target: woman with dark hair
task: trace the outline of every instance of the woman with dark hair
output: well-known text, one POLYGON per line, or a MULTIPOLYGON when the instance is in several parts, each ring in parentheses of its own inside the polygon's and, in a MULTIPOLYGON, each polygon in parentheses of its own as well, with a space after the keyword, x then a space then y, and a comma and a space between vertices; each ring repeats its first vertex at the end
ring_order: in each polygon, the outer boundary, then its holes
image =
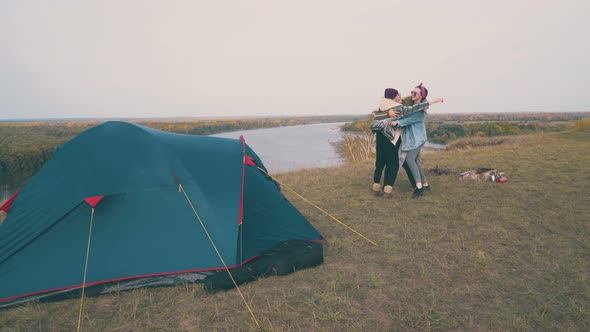
MULTIPOLYGON (((419 160, 421 150, 427 139, 425 124, 425 112, 416 112, 406 117, 390 122, 393 126, 397 125, 403 128, 401 136, 402 140, 401 151, 402 149, 402 159, 404 159, 410 169, 415 182, 415 189, 413 195, 415 197, 422 196, 430 190, 424 171, 419 160)), ((411 93, 414 104, 422 104, 426 102, 426 98, 428 94, 428 91, 421 82, 420 85, 416 86, 411 93)), ((440 102, 445 102, 441 97, 429 102, 429 105, 440 102)))
POLYGON ((392 88, 387 88, 384 92, 384 97, 378 110, 373 112, 375 119, 374 123, 377 121, 383 125, 379 128, 375 128, 371 125, 371 130, 376 134, 376 156, 373 186, 372 184, 371 193, 376 196, 382 196, 391 197, 393 193, 393 187, 399 168, 399 162, 398 151, 399 145, 393 144, 393 135, 388 135, 394 127, 387 128, 389 123, 384 121, 389 118, 391 113, 392 117, 400 115, 394 111, 390 111, 391 107, 384 107, 384 103, 401 103, 401 98, 397 90, 392 88), (383 174, 383 189, 381 186, 381 180, 383 174))

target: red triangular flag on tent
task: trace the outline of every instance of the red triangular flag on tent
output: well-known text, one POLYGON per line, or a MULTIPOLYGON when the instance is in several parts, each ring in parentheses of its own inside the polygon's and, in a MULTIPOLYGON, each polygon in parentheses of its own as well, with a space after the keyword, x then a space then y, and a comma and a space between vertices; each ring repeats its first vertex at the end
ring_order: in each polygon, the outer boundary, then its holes
POLYGON ((104 195, 100 195, 102 196, 96 196, 88 197, 84 199, 91 207, 95 207, 104 197, 104 195))
POLYGON ((21 191, 18 191, 10 197, 0 208, 0 210, 4 211, 7 214, 10 209, 12 204, 16 197, 19 193, 21 191))
POLYGON ((247 155, 245 157, 245 164, 251 166, 256 166, 256 164, 253 158, 247 155))

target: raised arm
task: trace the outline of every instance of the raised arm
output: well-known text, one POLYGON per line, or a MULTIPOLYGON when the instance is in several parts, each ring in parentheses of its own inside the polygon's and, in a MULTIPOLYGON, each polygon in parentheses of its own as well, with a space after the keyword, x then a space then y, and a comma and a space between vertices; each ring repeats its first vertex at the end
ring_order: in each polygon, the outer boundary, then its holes
POLYGON ((401 105, 397 106, 392 110, 391 110, 389 115, 393 118, 400 119, 408 116, 417 112, 422 112, 427 110, 430 104, 429 102, 424 102, 415 105, 409 106, 401 105), (391 113, 394 112, 396 113, 391 113))
POLYGON ((431 101, 429 101, 430 106, 431 105, 436 103, 440 103, 438 102, 443 103, 444 101, 444 99, 442 98, 437 98, 431 101))
POLYGON ((406 113, 402 112, 402 116, 396 121, 391 122, 390 125, 398 125, 402 127, 424 120, 424 113, 418 113, 427 109, 428 109, 428 106, 439 102, 444 102, 444 99, 440 98, 437 98, 431 101, 425 102, 412 106, 402 106, 396 107, 396 109, 405 108, 406 113))

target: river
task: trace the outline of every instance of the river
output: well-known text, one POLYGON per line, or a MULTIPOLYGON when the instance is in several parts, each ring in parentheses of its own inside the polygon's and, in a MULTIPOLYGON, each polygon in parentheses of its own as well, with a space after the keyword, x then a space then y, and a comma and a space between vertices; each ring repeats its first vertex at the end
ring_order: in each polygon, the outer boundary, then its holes
POLYGON ((344 161, 338 154, 334 145, 341 140, 343 134, 338 127, 344 123, 322 123, 316 124, 238 131, 216 134, 211 136, 237 139, 242 135, 247 143, 259 156, 270 173, 281 173, 306 168, 330 167, 339 165, 344 161))

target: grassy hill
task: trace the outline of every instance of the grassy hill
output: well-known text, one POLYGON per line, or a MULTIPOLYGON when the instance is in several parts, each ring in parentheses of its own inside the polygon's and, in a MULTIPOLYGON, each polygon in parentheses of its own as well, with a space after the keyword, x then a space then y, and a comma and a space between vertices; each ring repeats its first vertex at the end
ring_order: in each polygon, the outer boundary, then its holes
MULTIPOLYGON (((411 189, 402 170, 392 199, 369 196, 372 168, 370 163, 352 164, 333 169, 309 170, 279 175, 278 179, 379 244, 376 248, 335 223, 315 209, 284 190, 288 197, 329 241, 325 246, 325 265, 286 276, 268 278, 240 287, 261 324, 266 331, 497 330, 546 330, 575 331, 590 330, 590 131, 567 132, 515 137, 502 145, 425 154, 424 159, 426 165, 448 167, 456 173, 476 167, 494 167, 506 173, 509 181, 505 184, 460 182, 455 175, 430 176, 433 193, 420 199, 411 199, 411 189)), ((93 331, 167 330, 172 331, 255 331, 256 327, 235 290, 210 295, 198 284, 168 288, 144 289, 85 299, 82 330, 93 331)), ((79 299, 53 303, 33 304, 0 312, 0 331, 56 330, 75 330, 78 316, 79 299)))

